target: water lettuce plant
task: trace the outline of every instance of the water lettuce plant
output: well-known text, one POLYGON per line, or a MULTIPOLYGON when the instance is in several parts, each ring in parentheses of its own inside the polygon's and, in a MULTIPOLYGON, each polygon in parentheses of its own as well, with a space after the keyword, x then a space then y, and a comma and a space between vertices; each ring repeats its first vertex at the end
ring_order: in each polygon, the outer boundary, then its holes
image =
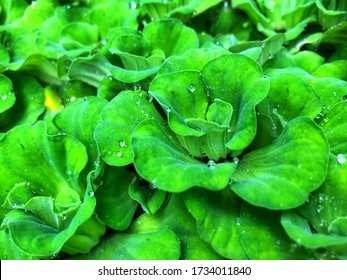
POLYGON ((344 1, 278 1, 118 0, 47 1, 1 0, 0 7, 0 259, 168 259, 172 260, 207 259, 347 259, 347 83, 346 6, 344 1))

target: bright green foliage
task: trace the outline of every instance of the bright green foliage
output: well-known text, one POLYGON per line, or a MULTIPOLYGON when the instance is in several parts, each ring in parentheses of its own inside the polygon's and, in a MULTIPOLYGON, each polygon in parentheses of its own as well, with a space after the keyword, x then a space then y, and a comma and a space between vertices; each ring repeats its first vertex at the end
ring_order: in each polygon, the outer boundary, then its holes
POLYGON ((347 43, 347 1, 306 0, 286 1, 252 0, 110 0, 50 1, 0 0, 0 259, 197 260, 246 259, 347 259, 347 43))

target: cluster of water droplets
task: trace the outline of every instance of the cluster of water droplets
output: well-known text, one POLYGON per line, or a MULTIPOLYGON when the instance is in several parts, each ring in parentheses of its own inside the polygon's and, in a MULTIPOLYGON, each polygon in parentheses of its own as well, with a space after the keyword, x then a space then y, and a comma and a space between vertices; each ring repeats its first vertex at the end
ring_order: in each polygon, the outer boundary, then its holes
POLYGON ((118 142, 118 146, 119 150, 116 152, 116 156, 120 158, 123 156, 123 152, 120 150, 127 147, 126 141, 125 140, 121 140, 118 142))

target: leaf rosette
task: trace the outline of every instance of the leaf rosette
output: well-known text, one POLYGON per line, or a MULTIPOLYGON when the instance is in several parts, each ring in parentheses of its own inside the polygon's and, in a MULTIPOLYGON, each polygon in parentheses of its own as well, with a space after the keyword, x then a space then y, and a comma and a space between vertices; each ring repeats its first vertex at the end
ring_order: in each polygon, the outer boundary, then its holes
POLYGON ((60 251, 72 254, 87 252, 99 242, 99 237, 104 233, 105 227, 94 214, 96 202, 93 190, 94 186, 91 178, 93 171, 89 173, 86 180, 79 176, 86 165, 88 158, 85 147, 77 140, 67 135, 48 136, 46 126, 42 121, 33 126, 24 125, 13 128, 1 138, 0 158, 1 166, 0 170, 2 190, 1 194, 2 210, 3 217, 1 227, 4 232, 4 238, 6 242, 8 258, 14 258, 19 254, 36 258, 47 258, 57 255, 60 251))
POLYGON ((277 33, 285 33, 286 39, 288 40, 292 40, 298 37, 305 29, 308 24, 317 20, 315 12, 317 8, 314 0, 279 1, 275 1, 243 0, 239 0, 231 2, 234 9, 242 9, 257 26, 258 31, 269 37, 277 33))
MULTIPOLYGON (((201 66, 199 70, 183 69, 158 75, 151 83, 149 87, 149 96, 144 92, 122 92, 107 105, 102 112, 103 120, 96 129, 95 136, 104 159, 108 164, 122 166, 133 162, 139 174, 160 189, 176 192, 183 191, 194 186, 200 186, 208 189, 217 190, 227 186, 231 175, 235 169, 237 162, 227 161, 232 156, 237 155, 250 144, 256 133, 256 116, 255 107, 267 94, 269 83, 262 75, 261 67, 253 60, 243 55, 226 55, 213 59, 201 66), (219 80, 214 79, 214 74, 223 71, 230 71, 224 68, 227 63, 231 73, 222 72, 219 80), (163 109, 158 111, 151 99, 155 99, 163 109), (164 119, 159 112, 164 110, 164 119)), ((199 51, 194 55, 202 55, 199 51)), ((167 69, 172 68, 165 63, 167 69)), ((173 61, 177 67, 177 61, 173 61)))
POLYGON ((312 120, 322 107, 315 90, 302 79, 289 75, 276 75, 270 78, 264 77, 261 66, 252 59, 242 54, 225 54, 217 50, 213 56, 210 52, 190 51, 190 56, 205 57, 205 63, 196 64, 188 63, 185 55, 173 57, 165 63, 155 79, 150 83, 148 96, 145 92, 122 92, 109 103, 102 111, 102 121, 96 129, 95 136, 103 157, 108 164, 122 166, 133 163, 139 175, 160 189, 172 192, 181 192, 196 186, 212 190, 220 190, 229 185, 236 194, 251 204, 271 209, 288 209, 296 207, 304 203, 310 193, 321 185, 326 176, 329 151, 327 140, 322 131, 312 120), (299 89, 302 95, 307 95, 305 108, 300 108, 294 89, 299 89), (266 141, 262 143, 256 135, 258 128, 266 141), (278 127, 275 134, 268 120, 272 120, 278 127))

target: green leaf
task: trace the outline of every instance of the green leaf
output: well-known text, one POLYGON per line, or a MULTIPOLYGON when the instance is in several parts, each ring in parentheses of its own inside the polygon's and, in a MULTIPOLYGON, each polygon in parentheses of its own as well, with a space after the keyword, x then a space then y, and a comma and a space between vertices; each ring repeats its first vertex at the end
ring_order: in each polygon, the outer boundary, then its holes
POLYGON ((205 119, 209 99, 199 80, 199 72, 195 71, 186 71, 181 71, 159 76, 152 81, 149 88, 149 94, 156 99, 166 112, 168 116, 168 123, 171 128, 176 134, 184 136, 200 136, 205 133, 189 126, 186 121, 188 118, 205 119), (171 82, 175 80, 175 84, 171 82))
POLYGON ((108 75, 109 75, 109 71, 107 70, 106 66, 109 62, 103 55, 98 54, 88 57, 80 57, 74 60, 71 64, 68 70, 68 75, 70 79, 79 80, 97 88, 99 87, 103 79, 108 75))
POLYGON ((106 239, 102 242, 93 250, 89 253, 84 255, 79 255, 73 258, 75 259, 96 260, 177 260, 180 255, 180 243, 175 233, 168 229, 162 229, 157 231, 146 233, 133 234, 125 233, 118 233, 106 239), (160 250, 156 250, 153 248, 160 248, 160 250))
POLYGON ((8 70, 8 66, 10 63, 11 58, 10 57, 9 51, 1 44, 0 45, 0 73, 2 73, 8 70))
POLYGON ((45 223, 32 213, 16 209, 8 212, 0 228, 5 231, 14 245, 24 252, 34 257, 45 258, 55 256, 61 250, 73 254, 81 252, 86 253, 99 242, 99 236, 104 233, 104 226, 98 223, 92 215, 95 207, 95 198, 89 196, 90 187, 89 187, 82 203, 75 215, 64 230, 60 230, 45 223), (82 231, 83 225, 89 227, 88 231, 82 231), (75 239, 72 242, 71 238, 75 239))
MULTIPOLYGON (((40 54, 29 54, 23 53, 25 54, 14 54, 13 61, 12 63, 8 65, 8 69, 14 71, 30 71, 32 75, 33 75, 38 79, 47 83, 51 83, 58 84, 60 83, 58 76, 57 68, 55 64, 44 56, 40 54)), ((26 40, 33 40, 33 38, 27 38, 23 41, 20 39, 15 42, 22 46, 26 46, 27 44, 26 40)))
POLYGON ((336 60, 329 63, 326 63, 319 67, 312 75, 317 78, 329 78, 327 77, 341 79, 345 81, 347 81, 347 75, 344 70, 347 66, 347 60, 336 60))
POLYGON ((17 126, 11 130, 1 139, 0 146, 0 173, 1 175, 0 182, 3 187, 1 194, 1 200, 3 203, 5 197, 11 188, 17 184, 24 182, 28 182, 31 186, 32 191, 43 196, 50 196, 55 197, 62 191, 66 189, 74 189, 81 197, 84 193, 84 189, 79 184, 79 175, 87 163, 87 156, 85 148, 80 142, 66 135, 47 136, 46 131, 46 125, 42 121, 32 127, 27 125, 17 126), (7 160, 11 157, 11 161, 7 160))
POLYGON ((27 6, 22 18, 18 19, 16 22, 16 26, 19 26, 24 29, 33 29, 37 28, 46 20, 54 15, 54 12, 57 7, 57 3, 55 2, 48 2, 44 0, 35 0, 37 1, 31 3, 31 5, 27 6))
POLYGON ((340 154, 347 153, 347 102, 340 102, 333 107, 326 115, 320 124, 328 140, 331 151, 336 155, 340 154))
MULTIPOLYGON (((16 125, 25 124, 32 124, 36 123, 38 119, 45 109, 44 104, 44 92, 42 87, 40 83, 34 78, 28 74, 24 73, 11 73, 10 78, 13 84, 13 89, 16 94, 16 101, 12 107, 5 112, 0 115, 0 127, 1 131, 6 131, 12 127, 16 125)), ((1 105, 2 100, 0 100, 1 105)))
POLYGON ((309 200, 301 207, 297 211, 307 218, 317 233, 329 234, 328 226, 336 219, 345 216, 347 212, 347 191, 345 187, 347 183, 347 163, 343 163, 345 155, 341 154, 339 159, 336 155, 330 155, 327 177, 321 187, 310 195, 309 200))
POLYGON ((179 72, 185 70, 193 70, 200 71, 206 63, 215 58, 227 54, 231 54, 224 49, 200 48, 198 49, 193 49, 187 50, 184 54, 180 55, 176 55, 168 57, 163 63, 156 76, 158 76, 174 72, 179 72))
POLYGON ((22 251, 12 243, 9 235, 4 230, 0 230, 0 259, 3 260, 28 260, 39 259, 37 258, 32 256, 22 251))
POLYGON ((93 6, 89 12, 90 13, 89 18, 90 21, 98 26, 99 31, 102 38, 106 37, 110 29, 116 27, 130 27, 136 29, 138 26, 137 17, 139 14, 139 10, 133 10, 129 9, 129 5, 128 1, 121 0, 123 1, 105 1, 99 2, 93 6), (114 11, 117 11, 117 16, 114 15, 114 11))
POLYGON ((149 118, 153 118, 161 123, 164 123, 164 121, 155 108, 153 103, 148 98, 147 94, 143 91, 124 91, 119 94, 105 106, 101 113, 102 120, 100 124, 96 127, 94 135, 100 150, 102 157, 109 165, 122 166, 132 163, 134 155, 131 143, 131 136, 136 126, 142 121, 149 118))
MULTIPOLYGON (((223 258, 214 251, 208 243, 201 239, 198 233, 195 220, 188 211, 181 196, 176 194, 172 194, 167 204, 164 206, 157 212, 153 215, 143 214, 134 221, 129 229, 129 233, 136 234, 141 234, 155 232, 159 230, 168 229, 175 233, 180 242, 181 252, 180 259, 187 260, 210 260, 221 259, 223 258)), ((150 247, 151 252, 156 251, 162 251, 162 247, 150 247)))
POLYGON ((283 212, 281 219, 281 223, 289 237, 296 241, 299 244, 307 248, 311 249, 328 248, 333 249, 344 252, 346 251, 347 240, 347 236, 343 235, 338 235, 334 234, 328 235, 329 234, 314 233, 312 232, 308 221, 303 217, 293 211, 289 211, 287 212, 283 212))
POLYGON ((60 39, 60 44, 67 50, 81 48, 90 47, 86 49, 92 50, 98 42, 99 38, 98 29, 96 25, 94 25, 82 22, 74 22, 67 25, 61 30, 60 39))
POLYGON ((131 70, 125 69, 118 66, 115 66, 110 64, 106 64, 106 68, 115 79, 120 81, 124 83, 134 83, 142 80, 154 74, 159 70, 159 66, 154 67, 150 67, 149 62, 148 64, 147 60, 138 59, 136 62, 137 63, 136 68, 138 69, 131 70))
POLYGON ((111 54, 115 54, 119 57, 124 68, 120 67, 120 65, 113 65, 107 62, 106 66, 111 75, 118 80, 127 83, 137 82, 146 78, 157 72, 162 62, 165 58, 164 54, 160 55, 158 51, 154 51, 151 53, 152 48, 149 42, 143 37, 141 33, 133 29, 127 28, 114 28, 108 35, 109 39, 111 42, 105 46, 111 54))
POLYGON ((317 0, 316 4, 318 8, 318 18, 324 29, 327 29, 347 20, 347 6, 345 1, 337 0, 331 1, 321 0, 317 0))
POLYGON ((305 51, 303 50, 292 56, 292 58, 297 67, 301 68, 307 72, 312 73, 319 67, 324 64, 324 58, 315 52, 311 51, 305 51), (311 61, 308 64, 307 61, 311 61))
POLYGON ((125 230, 130 224, 138 205, 138 203, 129 196, 128 191, 129 188, 134 185, 138 185, 137 176, 124 168, 112 167, 107 167, 103 177, 101 186, 96 190, 95 195, 97 201, 96 212, 99 218, 108 226, 117 230, 125 230))
POLYGON ((2 12, 4 15, 4 22, 2 23, 11 23, 22 17, 24 13, 26 8, 28 5, 26 1, 22 0, 4 0, 2 4, 2 12))
POLYGON ((233 109, 230 104, 216 98, 212 104, 208 108, 206 115, 207 120, 192 118, 186 119, 187 124, 192 128, 205 133, 205 134, 198 138, 192 137, 184 140, 187 146, 189 139, 191 143, 190 147, 191 147, 195 145, 194 149, 200 146, 200 152, 198 149, 198 155, 190 148, 189 151, 193 156, 200 156, 201 153, 203 156, 207 156, 209 159, 218 161, 219 160, 227 157, 228 151, 226 144, 230 137, 230 133, 229 124, 231 120, 233 109))
POLYGON ((322 106, 320 99, 311 85, 303 79, 294 74, 280 72, 276 75, 270 77, 270 89, 267 97, 258 107, 260 112, 266 115, 279 114, 284 120, 284 122, 289 121, 299 116, 307 116, 314 119, 321 110, 322 106))
POLYGON ((257 60, 261 66, 262 65, 267 61, 275 56, 281 49, 285 41, 285 36, 282 34, 276 34, 265 40, 261 43, 261 53, 259 56, 258 60, 257 60))
POLYGON ((213 247, 216 252, 229 259, 248 259, 240 242, 236 229, 236 223, 239 216, 241 201, 232 193, 230 189, 225 189, 218 192, 214 192, 196 188, 184 193, 184 200, 189 212, 193 215, 197 222, 197 228, 200 236, 213 247))
POLYGON ((323 182, 326 176, 329 153, 329 148, 323 132, 307 117, 299 117, 288 122, 282 133, 272 144, 251 152, 242 157, 235 172, 232 176, 234 183, 230 186, 241 198, 254 205, 274 209, 287 209, 297 207, 304 203, 310 193, 319 187, 323 182))
POLYGON ((321 100, 322 105, 322 109, 320 113, 316 116, 316 120, 319 124, 324 118, 323 117, 338 103, 345 100, 347 96, 346 92, 347 82, 336 78, 320 78, 316 79, 311 76, 310 82, 313 87, 321 100))
POLYGON ((98 29, 94 22, 88 23, 89 8, 78 5, 69 5, 67 6, 60 6, 55 9, 53 16, 43 22, 39 27, 35 33, 35 45, 34 49, 38 50, 41 54, 51 58, 57 59, 62 56, 67 55, 74 57, 90 53, 99 41, 99 34, 98 29))
POLYGON ((111 29, 108 34, 109 46, 107 46, 110 53, 115 54, 121 55, 126 53, 142 57, 146 57, 150 54, 151 50, 151 46, 149 42, 143 37, 141 32, 131 28, 121 27, 111 29))
POLYGON ((184 151, 173 135, 167 131, 154 120, 149 119, 140 123, 136 128, 132 137, 132 143, 135 155, 134 164, 136 169, 140 176, 144 178, 160 189, 172 192, 180 192, 188 189, 194 186, 198 186, 213 190, 218 190, 227 186, 231 175, 236 167, 235 163, 223 163, 217 164, 213 161, 209 161, 207 164, 190 157, 188 153, 184 151))
MULTIPOLYGON (((338 47, 339 45, 343 46, 345 41, 346 41, 347 35, 346 37, 347 25, 347 21, 343 21, 333 26, 324 32, 320 41, 320 44, 328 44, 333 45, 338 47)), ((346 17, 346 12, 345 15, 346 17)))
POLYGON ((166 192, 158 189, 153 188, 152 184, 147 187, 140 184, 131 184, 129 187, 129 195, 131 198, 139 203, 144 211, 148 214, 153 214, 157 212, 163 204, 166 197, 166 192))
POLYGON ((201 76, 202 82, 208 94, 212 100, 218 98, 231 104, 234 110, 230 125, 230 130, 231 140, 225 145, 232 150, 242 150, 250 144, 256 133, 256 116, 255 107, 260 101, 264 99, 268 91, 269 85, 269 81, 262 77, 262 68, 253 60, 243 55, 237 54, 223 56, 215 59, 207 63, 203 68, 201 72, 201 76), (215 73, 224 73, 217 80, 215 77, 215 73))
POLYGON ((101 120, 100 112, 107 104, 106 100, 99 97, 89 96, 77 100, 65 107, 62 111, 57 114, 53 120, 54 124, 62 131, 76 138, 86 147, 88 155, 88 159, 90 167, 89 170, 95 168, 98 164, 100 152, 94 139, 94 130, 101 120))
POLYGON ((144 38, 150 43, 153 49, 160 49, 164 51, 166 57, 174 55, 179 55, 183 54, 187 50, 199 47, 199 41, 196 32, 192 29, 183 25, 180 21, 173 19, 169 19, 165 20, 160 20, 151 22, 144 27, 143 34, 144 38))
POLYGON ((0 74, 0 114, 12 107, 16 100, 16 98, 13 91, 13 86, 11 80, 5 76, 0 74))
POLYGON ((279 222, 280 220, 280 212, 270 211, 265 209, 257 208, 246 203, 243 203, 241 207, 241 212, 237 223, 238 235, 245 251, 251 260, 288 260, 292 259, 296 260, 301 259, 308 259, 309 257, 307 252, 289 239, 279 222))
POLYGON ((237 0, 232 2, 233 8, 237 8, 245 11, 254 24, 257 24, 258 30, 267 36, 274 35, 277 31, 286 34, 286 40, 292 40, 299 36, 303 32, 307 25, 307 24, 316 20, 316 14, 315 16, 316 9, 315 0, 300 0, 282 3, 278 1, 269 1, 247 0, 237 0))

